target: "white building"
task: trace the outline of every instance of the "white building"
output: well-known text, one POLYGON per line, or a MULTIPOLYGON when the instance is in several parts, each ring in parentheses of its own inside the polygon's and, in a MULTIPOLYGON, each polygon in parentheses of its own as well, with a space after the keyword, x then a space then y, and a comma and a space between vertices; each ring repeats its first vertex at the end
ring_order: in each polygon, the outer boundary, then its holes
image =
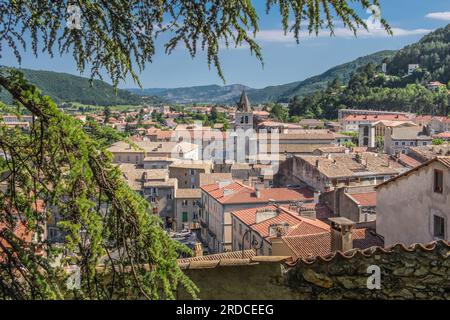
POLYGON ((437 157, 403 174, 393 178, 377 186, 377 212, 376 227, 377 233, 384 237, 384 241, 386 246, 398 243, 410 244, 415 243, 426 243, 441 239, 450 240, 450 157, 437 157))

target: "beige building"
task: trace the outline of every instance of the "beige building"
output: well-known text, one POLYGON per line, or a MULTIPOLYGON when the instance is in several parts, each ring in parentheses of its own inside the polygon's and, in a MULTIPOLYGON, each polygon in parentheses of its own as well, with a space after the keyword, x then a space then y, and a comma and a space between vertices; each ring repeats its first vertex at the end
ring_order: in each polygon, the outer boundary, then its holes
POLYGON ((202 227, 208 229, 202 232, 202 240, 209 249, 210 252, 220 252, 232 250, 232 227, 231 212, 237 210, 265 205, 271 202, 276 202, 280 204, 287 204, 293 201, 312 202, 314 198, 313 192, 306 188, 300 189, 278 188, 265 188, 257 186, 253 188, 236 181, 232 181, 228 180, 201 187, 202 193, 202 209, 200 213, 200 220, 202 227))
POLYGON ((397 153, 408 154, 410 147, 431 145, 432 141, 432 137, 428 135, 427 131, 425 128, 417 126, 401 126, 397 127, 387 127, 384 138, 384 150, 387 154, 394 155, 397 153))
POLYGON ((194 161, 176 161, 169 166, 169 174, 170 178, 174 178, 178 180, 178 184, 179 188, 187 189, 194 189, 200 187, 200 174, 207 174, 211 173, 213 166, 212 162, 194 161))
POLYGON ((409 152, 408 155, 416 159, 420 162, 426 162, 433 159, 438 156, 450 156, 450 143, 444 143, 446 144, 438 145, 429 145, 425 146, 411 147, 409 152))
POLYGON ((201 189, 177 189, 175 197, 175 219, 174 228, 176 231, 180 231, 184 229, 195 230, 200 230, 199 218, 199 214, 201 197, 201 189))
POLYGON ((353 187, 345 187, 339 188, 333 191, 323 193, 320 200, 325 204, 338 216, 344 217, 356 223, 374 222, 376 218, 376 193, 374 190, 374 186, 357 186, 353 187))
POLYGON ((423 164, 378 186, 377 191, 377 217, 376 224, 378 233, 383 236, 386 245, 391 245, 397 243, 409 244, 414 243, 426 243, 440 239, 450 240, 450 157, 438 157, 423 164))
POLYGON ((146 169, 169 169, 169 167, 172 163, 176 161, 177 159, 170 158, 164 157, 145 157, 143 161, 143 168, 146 169))
POLYGON ((157 214, 166 221, 166 227, 171 227, 172 220, 174 216, 175 207, 174 202, 175 194, 177 187, 177 180, 169 177, 168 171, 163 169, 143 169, 133 164, 122 164, 118 167, 122 172, 125 180, 132 189, 142 195, 151 205, 153 214, 157 214))
POLYGON ((323 156, 296 156, 288 160, 280 166, 280 170, 276 176, 275 181, 276 185, 299 184, 307 185, 321 192, 332 191, 339 187, 376 185, 407 170, 406 168, 398 162, 392 160, 389 155, 366 152, 360 153, 336 154, 330 154, 323 156))
POLYGON ((149 157, 166 158, 172 158, 188 160, 198 160, 198 146, 187 142, 162 142, 140 141, 134 142, 134 146, 124 141, 120 141, 115 143, 107 149, 113 154, 113 162, 118 163, 129 163, 143 165, 145 159, 149 157))
POLYGON ((352 131, 358 133, 360 125, 364 125, 371 124, 375 123, 379 121, 407 121, 411 119, 408 115, 399 113, 394 114, 350 114, 346 115, 339 120, 343 131, 348 132, 352 131))
POLYGON ((271 238, 276 236, 279 231, 286 234, 290 228, 290 233, 294 229, 297 236, 304 236, 329 232, 329 225, 317 219, 305 218, 301 216, 301 211, 296 212, 280 206, 270 205, 261 207, 238 210, 231 212, 232 220, 232 251, 247 249, 252 249, 256 250, 257 255, 263 255, 268 256, 272 255, 272 245, 271 238))

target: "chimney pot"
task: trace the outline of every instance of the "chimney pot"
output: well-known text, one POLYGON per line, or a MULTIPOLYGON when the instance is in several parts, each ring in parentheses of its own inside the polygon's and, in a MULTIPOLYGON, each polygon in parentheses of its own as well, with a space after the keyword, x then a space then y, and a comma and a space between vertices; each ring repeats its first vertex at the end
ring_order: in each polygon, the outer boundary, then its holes
POLYGON ((345 252, 353 249, 353 241, 352 232, 355 225, 353 221, 343 217, 336 217, 334 218, 328 218, 331 222, 331 249, 334 253, 334 251, 340 251, 345 252))

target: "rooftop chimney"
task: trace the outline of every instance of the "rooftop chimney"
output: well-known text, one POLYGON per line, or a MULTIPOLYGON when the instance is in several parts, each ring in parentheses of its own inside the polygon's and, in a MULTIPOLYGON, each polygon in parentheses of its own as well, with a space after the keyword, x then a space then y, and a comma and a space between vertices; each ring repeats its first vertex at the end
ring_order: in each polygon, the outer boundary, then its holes
POLYGON ((328 219, 331 221, 331 250, 332 252, 336 251, 340 251, 344 252, 353 249, 353 244, 352 231, 355 225, 353 221, 343 217, 337 217, 328 219))
POLYGON ((314 203, 317 204, 319 203, 320 199, 321 192, 317 190, 315 190, 314 193, 314 203))
POLYGON ((315 207, 305 206, 298 208, 298 213, 301 218, 305 218, 315 220, 316 218, 316 212, 315 207))
POLYGON ((218 184, 219 189, 221 189, 231 184, 233 182, 230 180, 220 180, 219 179, 218 184))
POLYGON ((269 227, 269 237, 273 237, 280 238, 286 234, 289 227, 289 224, 286 222, 280 222, 282 223, 271 224, 269 227))
POLYGON ((260 198, 261 196, 261 190, 263 187, 263 185, 259 183, 255 183, 254 187, 255 189, 255 194, 257 198, 260 198))
POLYGON ((202 246, 200 242, 196 242, 193 247, 194 251, 196 257, 199 257, 203 256, 203 251, 202 246))
POLYGON ((269 209, 261 209, 256 211, 256 215, 255 220, 256 223, 259 223, 266 220, 276 217, 279 213, 277 210, 269 209))

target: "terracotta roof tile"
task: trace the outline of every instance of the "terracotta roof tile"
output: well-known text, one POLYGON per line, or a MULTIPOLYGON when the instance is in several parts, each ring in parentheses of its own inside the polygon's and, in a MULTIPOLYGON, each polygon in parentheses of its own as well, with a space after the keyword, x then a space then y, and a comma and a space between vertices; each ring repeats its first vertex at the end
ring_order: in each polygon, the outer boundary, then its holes
POLYGON ((215 261, 227 259, 248 259, 256 255, 255 251, 252 249, 248 250, 244 250, 244 255, 242 255, 242 251, 235 251, 208 255, 178 259, 178 263, 185 264, 192 263, 190 262, 209 261, 215 261))
POLYGON ((331 251, 331 240, 329 232, 322 232, 322 233, 306 235, 302 236, 287 236, 282 238, 284 242, 295 254, 297 258, 303 258, 328 255, 331 251))
POLYGON ((371 192, 358 193, 346 194, 351 198, 355 200, 359 205, 367 207, 371 207, 376 206, 377 200, 375 191, 371 192))
POLYGON ((281 202, 296 201, 313 201, 313 192, 307 188, 296 189, 286 188, 269 188, 260 190, 260 195, 258 198, 254 189, 239 182, 234 181, 226 186, 220 188, 218 183, 201 186, 202 189, 219 202, 223 204, 242 203, 266 203, 272 200, 281 202))
POLYGON ((394 121, 398 120, 400 121, 405 120, 409 120, 409 119, 406 115, 396 114, 387 114, 385 115, 349 115, 347 116, 342 120, 347 121, 372 121, 389 120, 394 121))
POLYGON ((404 164, 412 168, 419 166, 421 163, 421 162, 414 158, 406 154, 399 154, 399 159, 398 159, 400 163, 404 164))

